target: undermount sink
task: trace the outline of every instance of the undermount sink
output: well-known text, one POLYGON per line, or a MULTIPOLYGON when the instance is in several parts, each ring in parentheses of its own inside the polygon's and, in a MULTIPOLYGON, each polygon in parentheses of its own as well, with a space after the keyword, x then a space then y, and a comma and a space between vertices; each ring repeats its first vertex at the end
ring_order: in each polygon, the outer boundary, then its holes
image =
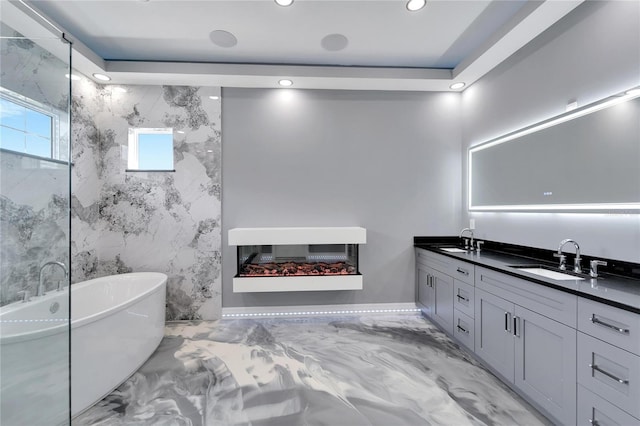
POLYGON ((584 280, 584 278, 579 276, 552 270, 540 265, 535 266, 529 265, 520 266, 516 265, 510 266, 521 271, 526 272, 543 277, 552 279, 557 280, 584 280))
POLYGON ((451 247, 445 247, 443 248, 439 248, 443 251, 449 252, 452 253, 465 253, 468 251, 463 249, 451 247))

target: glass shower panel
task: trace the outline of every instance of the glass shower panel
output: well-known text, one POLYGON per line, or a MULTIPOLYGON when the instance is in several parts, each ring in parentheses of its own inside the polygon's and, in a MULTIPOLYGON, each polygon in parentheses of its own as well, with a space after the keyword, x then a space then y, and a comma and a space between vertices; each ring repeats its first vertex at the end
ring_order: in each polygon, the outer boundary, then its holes
POLYGON ((70 425, 70 278, 68 273, 70 262, 70 107, 70 80, 65 76, 70 74, 71 46, 57 35, 20 12, 7 2, 3 2, 0 29, 1 56, 0 99, 0 425, 70 425))

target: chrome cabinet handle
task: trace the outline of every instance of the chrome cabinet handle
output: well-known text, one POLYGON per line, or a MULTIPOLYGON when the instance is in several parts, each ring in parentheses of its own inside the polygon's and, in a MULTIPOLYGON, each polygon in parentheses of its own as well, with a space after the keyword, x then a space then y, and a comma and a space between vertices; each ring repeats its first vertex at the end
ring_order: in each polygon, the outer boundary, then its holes
POLYGON ((589 366, 592 370, 593 375, 593 371, 597 371, 614 380, 622 384, 629 384, 629 380, 623 379, 621 379, 610 373, 600 368, 598 365, 594 364, 589 364, 589 366))
POLYGON ((592 407, 592 414, 590 420, 589 418, 589 423, 594 426, 598 426, 600 425, 598 421, 594 418, 596 417, 595 407, 592 407))
POLYGON ((511 314, 509 312, 505 312, 505 332, 511 332, 510 323, 510 318, 511 314))
POLYGON ((519 327, 520 319, 518 316, 514 316, 513 319, 513 333, 514 337, 520 337, 520 332, 518 331, 519 327))
POLYGON ((469 274, 469 272, 460 267, 458 267, 457 270, 457 272, 465 275, 466 276, 470 275, 469 274))
POLYGON ((596 314, 592 314, 590 320, 592 323, 600 325, 614 330, 620 333, 625 334, 629 334, 629 329, 620 328, 602 321, 596 318, 596 314))
POLYGON ((457 297, 459 300, 463 300, 467 302, 469 302, 469 299, 464 297, 465 296, 462 296, 459 294, 458 293, 457 297))
POLYGON ((467 334, 469 334, 469 331, 465 329, 458 324, 457 327, 457 329, 467 334))

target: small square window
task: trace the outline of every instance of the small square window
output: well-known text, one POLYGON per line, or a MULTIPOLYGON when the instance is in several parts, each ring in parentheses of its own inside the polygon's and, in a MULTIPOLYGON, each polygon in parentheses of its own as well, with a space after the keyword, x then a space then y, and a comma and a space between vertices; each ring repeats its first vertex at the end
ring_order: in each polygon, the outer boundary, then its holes
POLYGON ((129 128, 129 135, 128 158, 128 170, 153 171, 174 171, 173 141, 173 128, 129 128))

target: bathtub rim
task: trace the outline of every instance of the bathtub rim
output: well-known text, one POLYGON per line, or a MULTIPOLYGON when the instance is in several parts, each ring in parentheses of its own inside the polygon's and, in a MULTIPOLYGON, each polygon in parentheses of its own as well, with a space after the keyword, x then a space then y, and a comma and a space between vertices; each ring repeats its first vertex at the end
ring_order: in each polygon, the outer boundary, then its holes
MULTIPOLYGON (((151 295, 159 291, 164 287, 166 292, 166 284, 169 278, 166 274, 158 272, 135 272, 129 273, 104 276, 81 282, 72 285, 70 290, 83 288, 97 281, 101 281, 113 277, 144 275, 157 275, 160 280, 147 290, 126 301, 99 312, 80 319, 73 319, 73 302, 70 301, 71 306, 70 313, 72 318, 70 325, 68 319, 61 320, 60 324, 50 327, 44 328, 34 331, 5 335, 0 335, 0 345, 11 344, 38 339, 62 333, 66 331, 70 333, 72 329, 85 326, 124 309, 151 295)), ((18 310, 24 304, 21 302, 15 302, 0 308, 0 313, 9 313, 18 310), (11 307, 3 312, 2 308, 11 307)), ((33 302, 44 302, 49 295, 57 296, 65 294, 68 299, 70 294, 65 291, 70 287, 66 287, 64 292, 51 292, 42 296, 42 299, 37 299, 33 302)), ((0 328, 3 321, 0 316, 0 328)), ((57 297, 49 297, 53 300, 57 297)))
POLYGON ((128 307, 147 296, 159 291, 166 283, 169 277, 166 274, 157 272, 132 272, 134 273, 129 273, 106 276, 97 278, 72 285, 72 290, 76 285, 78 290, 88 286, 95 281, 98 281, 113 277, 124 277, 148 275, 154 275, 161 279, 150 288, 136 295, 136 296, 121 303, 113 306, 106 310, 101 311, 82 318, 74 319, 73 316, 73 302, 72 300, 71 313, 71 328, 81 327, 87 324, 91 323, 128 307))

